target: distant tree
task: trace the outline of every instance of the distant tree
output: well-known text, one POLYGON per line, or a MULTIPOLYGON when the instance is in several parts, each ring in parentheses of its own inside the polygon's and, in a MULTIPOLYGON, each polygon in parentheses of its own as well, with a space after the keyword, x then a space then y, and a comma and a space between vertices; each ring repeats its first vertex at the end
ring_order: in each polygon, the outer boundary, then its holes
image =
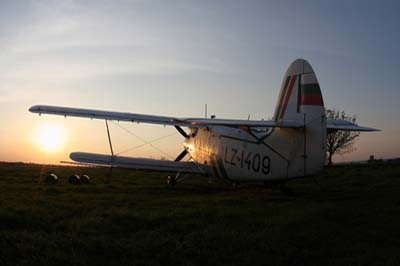
MULTIPOLYGON (((356 141, 360 134, 359 132, 349 131, 342 131, 334 131, 328 132, 327 139, 327 149, 328 165, 331 166, 332 164, 332 158, 335 153, 341 154, 352 152, 354 149, 354 145, 356 141)), ((341 111, 333 109, 326 109, 326 116, 327 120, 331 119, 338 120, 343 120, 351 122, 356 124, 356 116, 351 116, 347 115, 344 111, 341 111)))

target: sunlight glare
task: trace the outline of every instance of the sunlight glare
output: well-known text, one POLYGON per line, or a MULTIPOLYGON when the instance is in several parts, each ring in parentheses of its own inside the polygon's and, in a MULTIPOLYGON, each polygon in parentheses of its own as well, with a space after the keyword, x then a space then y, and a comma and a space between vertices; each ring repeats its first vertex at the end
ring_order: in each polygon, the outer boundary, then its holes
POLYGON ((53 126, 48 125, 43 127, 38 130, 37 139, 37 141, 39 145, 43 150, 48 151, 55 151, 60 149, 63 144, 64 140, 64 129, 58 126, 53 126))

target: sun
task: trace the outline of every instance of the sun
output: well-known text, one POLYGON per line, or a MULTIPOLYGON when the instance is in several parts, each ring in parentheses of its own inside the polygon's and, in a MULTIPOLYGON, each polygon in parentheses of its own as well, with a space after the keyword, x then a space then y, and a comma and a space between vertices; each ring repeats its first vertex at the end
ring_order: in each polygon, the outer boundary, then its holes
POLYGON ((37 142, 38 144, 43 150, 51 152, 59 150, 62 146, 63 145, 65 136, 63 127, 51 125, 47 125, 45 126, 44 126, 38 130, 37 138, 37 142))

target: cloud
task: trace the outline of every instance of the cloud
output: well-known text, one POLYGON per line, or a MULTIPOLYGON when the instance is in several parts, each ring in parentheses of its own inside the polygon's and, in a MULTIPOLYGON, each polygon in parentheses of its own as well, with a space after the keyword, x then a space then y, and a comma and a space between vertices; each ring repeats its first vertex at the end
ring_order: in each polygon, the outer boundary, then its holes
MULTIPOLYGON (((4 88, 14 87, 30 82, 39 86, 44 86, 59 81, 86 79, 94 79, 100 77, 118 75, 170 75, 195 71, 221 72, 221 63, 217 61, 207 60, 191 51, 187 52, 176 43, 170 40, 166 40, 161 37, 166 35, 163 30, 154 25, 135 18, 110 16, 104 6, 106 2, 98 2, 103 4, 103 8, 93 8, 80 2, 70 0, 66 1, 41 0, 33 2, 31 23, 22 26, 11 36, 3 52, 3 58, 0 64, 0 85, 4 88)), ((128 4, 135 4, 137 0, 128 4)))
POLYGON ((45 82, 64 81, 84 79, 92 79, 117 75, 169 75, 191 71, 217 71, 217 68, 207 65, 198 65, 171 60, 139 59, 131 62, 114 63, 76 62, 61 62, 51 61, 38 63, 34 62, 17 66, 11 70, 4 70, 1 75, 2 81, 14 82, 18 81, 33 82, 45 82))

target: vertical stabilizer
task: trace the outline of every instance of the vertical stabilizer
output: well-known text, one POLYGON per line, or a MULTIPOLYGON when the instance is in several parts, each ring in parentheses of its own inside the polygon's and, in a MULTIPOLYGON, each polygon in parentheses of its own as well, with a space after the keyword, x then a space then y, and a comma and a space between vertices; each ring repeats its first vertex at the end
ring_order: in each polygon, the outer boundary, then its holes
POLYGON ((326 148, 326 130, 325 111, 323 99, 317 78, 310 64, 305 59, 296 59, 289 67, 283 79, 282 84, 275 111, 274 118, 275 121, 290 120, 299 122, 304 124, 304 130, 297 132, 303 136, 301 152, 295 161, 298 166, 301 162, 304 175, 314 173, 322 168, 325 160, 326 148))
MULTIPOLYGON (((300 115, 303 106, 313 106, 317 107, 314 112, 319 113, 324 105, 323 100, 319 84, 315 74, 310 64, 305 59, 296 59, 289 67, 283 79, 280 92, 275 110, 274 120, 302 120, 303 115, 300 115)), ((322 114, 324 114, 324 110, 322 110, 322 114)))

